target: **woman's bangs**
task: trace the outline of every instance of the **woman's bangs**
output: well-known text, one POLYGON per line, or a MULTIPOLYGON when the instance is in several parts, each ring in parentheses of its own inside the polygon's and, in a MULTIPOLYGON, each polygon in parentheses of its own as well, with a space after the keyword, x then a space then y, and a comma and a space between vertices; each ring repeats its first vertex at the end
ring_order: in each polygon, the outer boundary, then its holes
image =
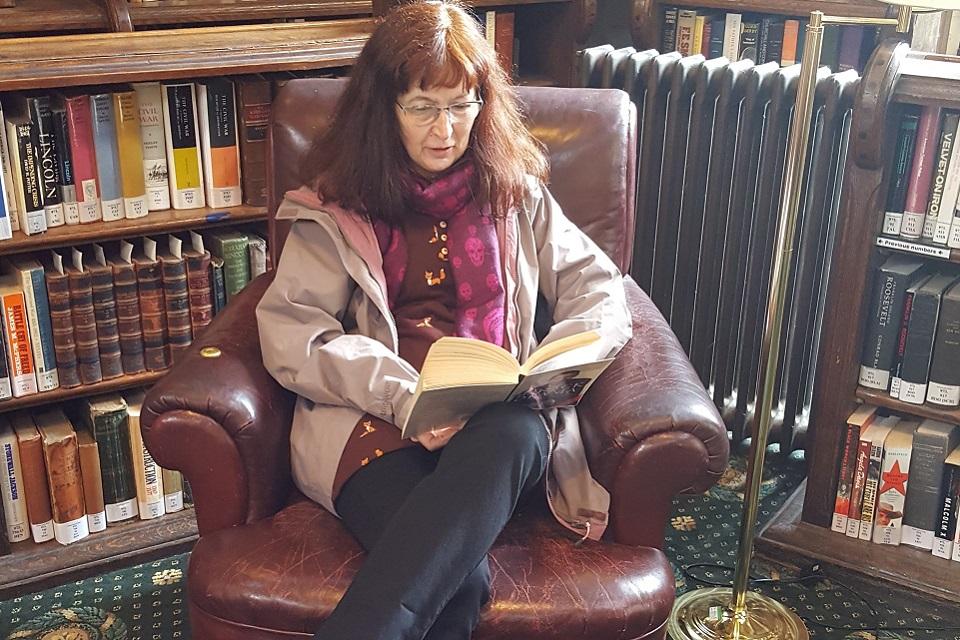
POLYGON ((424 50, 422 56, 418 56, 419 60, 411 60, 411 67, 421 69, 419 76, 419 82, 414 81, 423 91, 433 87, 463 87, 471 89, 479 86, 477 65, 470 61, 478 58, 469 55, 459 43, 451 42, 449 37, 446 42, 432 50, 424 50))

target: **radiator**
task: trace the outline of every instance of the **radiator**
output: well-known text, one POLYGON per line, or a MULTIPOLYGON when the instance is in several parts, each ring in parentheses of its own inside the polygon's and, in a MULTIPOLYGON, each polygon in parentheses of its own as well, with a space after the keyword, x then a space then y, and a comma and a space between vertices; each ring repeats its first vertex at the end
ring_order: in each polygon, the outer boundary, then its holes
MULTIPOLYGON (((647 291, 673 329, 712 396, 736 442, 751 436, 757 399, 757 375, 788 134, 800 65, 782 68, 775 62, 758 66, 749 60, 710 59, 603 45, 579 52, 578 72, 580 85, 627 90, 637 107, 639 127, 636 240, 631 275, 647 291)), ((833 74, 823 67, 817 81, 814 125, 811 129, 791 279, 780 349, 780 367, 771 439, 785 451, 803 447, 812 388, 825 284, 829 270, 851 107, 860 80, 854 70, 833 74)))

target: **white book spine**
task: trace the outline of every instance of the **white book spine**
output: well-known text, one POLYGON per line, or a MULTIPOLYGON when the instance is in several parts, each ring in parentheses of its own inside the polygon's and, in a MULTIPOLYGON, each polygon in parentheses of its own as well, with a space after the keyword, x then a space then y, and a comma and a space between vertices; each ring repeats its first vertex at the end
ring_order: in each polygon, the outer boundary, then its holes
MULTIPOLYGON (((23 291, 32 352, 34 357, 34 366, 38 390, 40 392, 50 391, 59 387, 58 373, 55 361, 47 361, 44 355, 44 346, 41 334, 39 310, 37 304, 37 293, 34 288, 30 269, 18 270, 19 281, 23 291)), ((49 344, 45 352, 54 353, 49 344)))
POLYGON ((889 370, 882 369, 861 365, 858 380, 860 385, 883 390, 887 390, 890 380, 890 374, 889 370))
POLYGON ((242 203, 240 180, 239 153, 237 137, 237 128, 234 87, 232 83, 219 83, 209 87, 203 83, 197 83, 197 110, 199 118, 199 126, 206 200, 208 207, 232 207, 242 203), (217 175, 227 176, 232 174, 236 179, 227 183, 217 184, 217 175), (235 164, 231 171, 215 168, 214 163, 229 163, 235 164), (229 89, 224 91, 227 85, 229 89))
POLYGON ((86 517, 90 533, 96 533, 105 530, 107 526, 106 512, 104 511, 93 513, 88 513, 86 517))
POLYGON ((150 211, 170 209, 170 193, 163 118, 163 104, 160 83, 139 83, 133 85, 138 97, 141 136, 143 148, 144 175, 147 192, 147 206, 150 211))
POLYGON ((163 118, 171 200, 174 209, 187 209, 200 208, 206 206, 199 138, 197 132, 197 104, 195 86, 191 83, 181 84, 162 85, 163 118), (180 126, 175 127, 174 118, 182 119, 180 126), (174 140, 173 135, 176 128, 178 140, 174 140))
POLYGON ((105 505, 106 517, 108 523, 121 521, 133 518, 138 515, 137 501, 135 497, 127 500, 115 503, 105 505))
POLYGON ((922 405, 926 397, 927 383, 915 383, 901 380, 900 391, 898 397, 901 401, 913 404, 922 405))
POLYGON ((943 384, 933 381, 928 382, 927 397, 927 402, 943 406, 960 406, 960 386, 943 384))
POLYGON ((14 192, 14 181, 12 172, 10 155, 8 147, 6 127, 4 123, 2 105, 0 105, 0 180, 3 186, 7 213, 11 228, 11 230, 19 230, 20 225, 19 220, 17 201, 14 192))
POLYGON ((30 529, 27 512, 26 499, 23 493, 22 479, 23 475, 20 464, 19 449, 16 439, 11 429, 0 431, 0 454, 2 458, 3 469, 0 475, 0 492, 2 492, 3 508, 6 524, 6 534, 9 542, 21 542, 30 538, 30 529))
POLYGON ((960 145, 955 138, 951 153, 949 164, 944 181, 938 213, 937 221, 934 232, 933 243, 950 246, 949 242, 954 218, 954 213, 960 191, 960 145))
POLYGON ((742 15, 737 13, 730 13, 728 12, 725 17, 725 22, 722 55, 730 61, 736 61, 739 57, 740 38, 742 25, 742 15))
POLYGON ((184 508, 183 497, 183 491, 175 491, 164 495, 164 500, 165 512, 170 513, 180 511, 184 508))
POLYGON ((54 523, 54 530, 55 538, 61 545, 68 545, 87 537, 90 532, 87 517, 84 515, 74 520, 62 523, 54 523))
POLYGON ((55 539, 54 521, 51 519, 48 521, 36 524, 31 523, 31 532, 34 542, 39 544, 51 540, 55 539))
POLYGON ((141 444, 140 449, 140 454, 142 461, 144 477, 144 487, 143 496, 138 495, 139 511, 140 519, 146 520, 158 517, 165 514, 164 496, 159 465, 156 464, 147 448, 141 444))

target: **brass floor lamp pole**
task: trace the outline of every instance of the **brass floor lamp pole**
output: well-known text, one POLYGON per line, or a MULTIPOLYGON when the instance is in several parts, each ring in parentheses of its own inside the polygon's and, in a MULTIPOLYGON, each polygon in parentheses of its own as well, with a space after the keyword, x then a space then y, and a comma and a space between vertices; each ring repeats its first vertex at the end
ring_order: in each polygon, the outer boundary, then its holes
POLYGON ((816 78, 821 55, 823 24, 894 25, 900 33, 909 31, 912 10, 910 6, 899 6, 897 19, 827 16, 818 10, 810 13, 788 145, 770 288, 761 346, 757 394, 762 399, 756 411, 757 427, 752 441, 735 574, 732 588, 723 587, 693 590, 678 598, 668 622, 668 632, 673 640, 801 640, 810 637, 801 619, 781 603, 748 589, 765 452, 769 434, 779 360, 779 346, 790 273, 792 250, 800 202, 807 147, 812 117, 816 78))

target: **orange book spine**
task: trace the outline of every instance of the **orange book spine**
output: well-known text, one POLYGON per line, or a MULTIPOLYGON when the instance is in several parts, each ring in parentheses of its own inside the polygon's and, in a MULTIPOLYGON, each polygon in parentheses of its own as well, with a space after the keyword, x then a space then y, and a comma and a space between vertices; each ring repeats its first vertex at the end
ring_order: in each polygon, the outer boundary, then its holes
POLYGON ((22 291, 8 291, 1 296, 4 318, 4 329, 7 342, 8 358, 13 396, 18 397, 33 394, 38 392, 32 351, 29 334, 24 296, 22 291))

